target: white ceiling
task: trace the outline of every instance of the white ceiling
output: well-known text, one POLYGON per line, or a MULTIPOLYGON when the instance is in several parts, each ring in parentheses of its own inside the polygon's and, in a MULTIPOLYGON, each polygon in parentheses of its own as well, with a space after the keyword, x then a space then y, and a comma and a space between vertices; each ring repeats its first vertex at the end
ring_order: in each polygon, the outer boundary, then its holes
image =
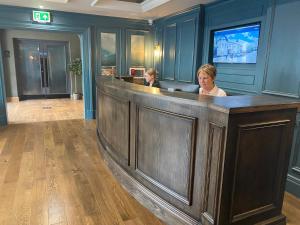
POLYGON ((211 3, 219 0, 146 0, 140 4, 138 3, 127 2, 115 0, 0 0, 0 5, 6 5, 36 8, 43 6, 45 10, 53 10, 79 13, 99 15, 118 17, 126 18, 154 20, 154 19, 172 14, 189 8, 196 5, 211 3))

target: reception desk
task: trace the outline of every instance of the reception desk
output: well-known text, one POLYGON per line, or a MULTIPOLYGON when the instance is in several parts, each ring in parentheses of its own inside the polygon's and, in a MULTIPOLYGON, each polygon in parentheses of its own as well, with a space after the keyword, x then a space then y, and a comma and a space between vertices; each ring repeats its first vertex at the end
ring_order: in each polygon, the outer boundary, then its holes
POLYGON ((286 224, 285 217, 281 212, 296 113, 300 106, 299 102, 270 96, 238 96, 222 97, 200 96, 188 93, 163 91, 157 88, 151 88, 129 83, 110 77, 97 77, 97 129, 99 148, 107 164, 120 183, 139 201, 167 224, 173 225, 188 224, 219 225, 281 225, 286 224))

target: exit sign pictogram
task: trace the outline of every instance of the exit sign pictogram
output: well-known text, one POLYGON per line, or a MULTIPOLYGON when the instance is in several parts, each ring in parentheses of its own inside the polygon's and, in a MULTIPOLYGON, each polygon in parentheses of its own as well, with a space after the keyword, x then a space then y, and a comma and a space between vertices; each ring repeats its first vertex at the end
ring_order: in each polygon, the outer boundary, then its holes
POLYGON ((50 12, 44 11, 37 11, 33 10, 33 20, 34 22, 43 23, 50 23, 51 21, 51 16, 50 12))

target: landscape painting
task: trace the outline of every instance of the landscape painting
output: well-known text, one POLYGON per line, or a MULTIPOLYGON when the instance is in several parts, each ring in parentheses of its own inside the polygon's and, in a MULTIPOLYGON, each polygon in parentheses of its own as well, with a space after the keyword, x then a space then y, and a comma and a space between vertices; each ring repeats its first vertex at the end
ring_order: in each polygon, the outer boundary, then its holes
POLYGON ((101 33, 101 65, 102 75, 115 75, 116 69, 116 34, 114 33, 101 33))

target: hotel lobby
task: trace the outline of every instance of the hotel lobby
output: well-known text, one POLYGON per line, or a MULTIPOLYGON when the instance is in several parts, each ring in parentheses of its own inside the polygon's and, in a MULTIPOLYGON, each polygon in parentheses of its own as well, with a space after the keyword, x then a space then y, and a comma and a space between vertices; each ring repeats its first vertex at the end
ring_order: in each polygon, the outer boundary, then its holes
POLYGON ((300 67, 298 62, 300 49, 300 32, 298 28, 300 4, 298 0, 124 0, 56 0, 22 1, 0 0, 0 225, 20 224, 57 225, 112 224, 129 225, 154 224, 187 225, 296 225, 300 223, 300 67), (214 65, 213 85, 224 91, 227 96, 221 97, 203 94, 204 84, 200 79, 200 67, 207 64, 214 65), (155 72, 155 86, 147 84, 149 71, 155 72))

